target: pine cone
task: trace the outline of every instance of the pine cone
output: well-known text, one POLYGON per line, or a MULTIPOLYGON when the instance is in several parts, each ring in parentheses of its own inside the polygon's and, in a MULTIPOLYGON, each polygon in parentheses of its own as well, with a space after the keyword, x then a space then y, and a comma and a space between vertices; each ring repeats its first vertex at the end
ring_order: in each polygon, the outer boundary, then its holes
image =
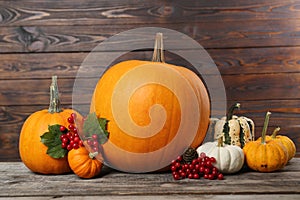
POLYGON ((198 153, 197 152, 194 148, 189 147, 184 153, 183 155, 183 159, 185 163, 191 163, 194 159, 199 157, 198 153))

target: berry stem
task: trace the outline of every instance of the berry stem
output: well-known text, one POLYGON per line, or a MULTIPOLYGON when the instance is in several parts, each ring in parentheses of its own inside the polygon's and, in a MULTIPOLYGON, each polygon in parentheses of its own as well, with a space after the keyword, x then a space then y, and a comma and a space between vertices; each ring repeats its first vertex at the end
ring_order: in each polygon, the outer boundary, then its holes
POLYGON ((163 63, 165 62, 164 55, 163 38, 163 34, 161 33, 157 33, 156 36, 155 41, 154 50, 152 58, 152 62, 159 62, 163 63))
POLYGON ((265 141, 266 137, 266 134, 268 126, 269 120, 271 114, 272 113, 268 111, 266 114, 264 123, 262 133, 261 139, 262 137, 261 142, 261 144, 266 144, 266 139, 265 141))
POLYGON ((48 112, 53 114, 54 113, 58 113, 62 111, 60 108, 60 104, 58 88, 57 80, 57 76, 52 76, 52 82, 50 86, 50 102, 48 112))

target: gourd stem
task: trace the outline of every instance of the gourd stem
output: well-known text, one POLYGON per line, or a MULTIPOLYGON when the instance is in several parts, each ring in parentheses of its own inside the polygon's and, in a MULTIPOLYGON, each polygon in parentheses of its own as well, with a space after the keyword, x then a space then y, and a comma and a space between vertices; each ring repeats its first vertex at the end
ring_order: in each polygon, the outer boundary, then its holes
POLYGON ((91 159, 95 159, 95 158, 98 154, 98 152, 91 152, 90 151, 89 156, 91 159))
POLYGON ((266 137, 267 127, 268 129, 269 118, 271 114, 272 113, 268 111, 266 114, 264 123, 262 133, 261 140, 261 144, 265 144, 266 143, 266 139, 265 141, 266 137))
POLYGON ((57 76, 52 76, 52 82, 50 86, 50 102, 48 112, 51 113, 56 113, 61 112, 60 105, 59 95, 58 88, 57 80, 57 76))
POLYGON ((157 33, 156 35, 154 49, 152 58, 152 62, 160 62, 164 63, 165 61, 164 56, 163 39, 163 34, 161 33, 157 33))
POLYGON ((277 135, 280 130, 280 127, 276 127, 278 128, 275 128, 273 132, 271 137, 274 139, 275 139, 277 135))
POLYGON ((218 138, 218 142, 217 146, 219 147, 223 147, 223 137, 222 136, 218 138))
POLYGON ((240 107, 240 103, 236 103, 232 105, 229 109, 227 113, 226 120, 228 121, 232 119, 233 113, 235 109, 239 109, 240 107))

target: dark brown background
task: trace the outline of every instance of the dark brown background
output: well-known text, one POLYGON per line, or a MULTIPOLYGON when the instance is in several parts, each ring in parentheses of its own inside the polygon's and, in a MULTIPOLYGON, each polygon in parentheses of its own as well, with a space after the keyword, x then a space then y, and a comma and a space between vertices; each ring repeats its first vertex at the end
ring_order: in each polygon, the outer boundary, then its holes
MULTIPOLYGON (((18 139, 21 127, 24 121, 31 113, 48 107, 49 95, 49 86, 52 75, 58 75, 62 103, 64 107, 70 107, 72 103, 72 89, 77 70, 88 53, 98 44, 107 38, 120 32, 134 28, 147 26, 168 28, 184 33, 199 42, 209 53, 214 60, 222 75, 226 89, 228 105, 238 101, 243 105, 238 114, 252 118, 256 124, 256 138, 260 134, 265 114, 268 110, 273 113, 270 121, 271 131, 275 126, 280 126, 283 134, 287 134, 297 145, 299 158, 300 152, 300 94, 299 90, 300 82, 300 1, 266 0, 223 1, 213 0, 197 1, 193 0, 181 1, 170 1, 154 0, 148 1, 108 0, 104 1, 88 0, 56 1, 33 1, 0 1, 0 161, 19 161, 18 146, 18 139)), ((143 58, 148 53, 142 54, 138 53, 136 58, 143 58)), ((172 60, 171 56, 166 59, 172 60)))

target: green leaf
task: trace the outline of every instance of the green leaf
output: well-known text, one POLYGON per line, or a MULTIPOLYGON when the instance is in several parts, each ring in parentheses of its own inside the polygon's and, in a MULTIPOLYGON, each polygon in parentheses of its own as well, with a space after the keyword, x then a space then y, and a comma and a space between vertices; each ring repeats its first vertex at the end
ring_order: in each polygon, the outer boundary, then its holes
POLYGON ((45 132, 41 137, 40 135, 41 141, 41 142, 48 147, 47 152, 48 155, 54 158, 62 158, 67 154, 67 150, 62 148, 61 146, 62 142, 61 143, 60 137, 63 133, 60 130, 60 126, 61 125, 58 124, 54 125, 48 126, 48 132, 45 132))
POLYGON ((104 118, 100 118, 98 119, 97 115, 95 113, 92 113, 88 114, 83 126, 83 131, 85 135, 85 136, 90 137, 94 134, 97 134, 99 139, 99 143, 102 144, 103 144, 108 140, 108 136, 109 134, 106 128, 108 122, 109 121, 104 118))

